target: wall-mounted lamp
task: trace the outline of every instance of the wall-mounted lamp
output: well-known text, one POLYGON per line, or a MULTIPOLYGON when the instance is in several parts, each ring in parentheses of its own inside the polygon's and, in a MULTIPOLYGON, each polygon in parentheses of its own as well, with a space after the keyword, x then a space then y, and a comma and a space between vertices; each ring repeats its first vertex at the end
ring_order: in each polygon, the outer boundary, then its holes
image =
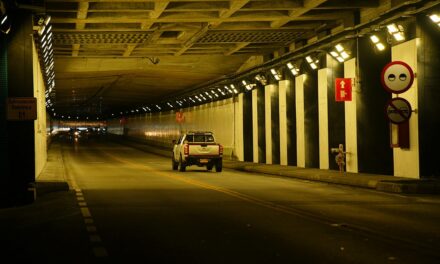
POLYGON ((312 69, 315 70, 318 68, 317 63, 319 63, 319 60, 315 59, 317 60, 313 60, 311 57, 312 56, 308 56, 307 55, 306 60, 309 64, 312 69))
POLYGON ((377 50, 382 51, 385 49, 385 46, 376 35, 371 35, 370 38, 373 43, 376 46, 377 50))
POLYGON ((344 48, 341 44, 337 44, 335 47, 335 50, 330 52, 330 55, 334 57, 337 60, 342 63, 343 62, 350 57, 348 53, 346 52, 344 48))
POLYGON ((2 14, 0 17, 0 31, 5 34, 8 34, 10 32, 11 26, 9 19, 7 15, 8 14, 2 14))
POLYGON ((404 29, 402 25, 398 25, 394 23, 387 25, 388 32, 393 36, 396 41, 401 41, 405 40, 404 29))
POLYGON ((252 84, 246 81, 247 80, 242 80, 242 84, 245 86, 246 90, 250 91, 251 90, 256 86, 256 84, 252 84))
POLYGON ((298 66, 295 64, 293 64, 290 62, 286 64, 288 68, 294 76, 298 76, 300 72, 298 66))
POLYGON ((234 93, 234 94, 238 94, 239 93, 235 86, 233 85, 235 84, 231 84, 230 86, 232 90, 234 93))
POLYGON ((255 80, 261 83, 261 85, 265 86, 266 84, 267 86, 267 79, 265 75, 261 74, 257 74, 254 78, 255 78, 255 80))
POLYGON ((429 16, 431 20, 435 23, 440 27, 440 16, 437 14, 433 14, 429 16))
POLYGON ((282 76, 280 72, 273 68, 270 70, 270 71, 275 79, 278 81, 280 81, 282 78, 282 76))

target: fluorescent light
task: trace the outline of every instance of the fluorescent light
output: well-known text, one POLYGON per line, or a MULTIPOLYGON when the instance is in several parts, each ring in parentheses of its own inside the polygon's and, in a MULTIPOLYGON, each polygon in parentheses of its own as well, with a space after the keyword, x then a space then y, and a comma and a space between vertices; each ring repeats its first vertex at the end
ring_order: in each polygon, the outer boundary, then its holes
POLYGON ((339 54, 341 54, 341 57, 345 59, 349 58, 349 56, 347 52, 343 51, 339 54))
POLYGON ((44 25, 40 27, 38 31, 38 34, 41 36, 44 32, 46 27, 44 25))
POLYGON ((394 24, 391 24, 387 25, 388 31, 389 33, 393 34, 399 32, 399 30, 396 24, 392 23, 394 24))
POLYGON ((51 16, 47 16, 45 20, 44 19, 44 24, 47 25, 48 25, 51 19, 51 16))
POLYGON ((436 14, 432 14, 430 17, 431 20, 435 23, 439 23, 440 21, 440 16, 439 16, 436 14))
POLYGON ((288 62, 290 63, 287 63, 287 66, 295 77, 296 76, 299 74, 299 70, 297 66, 292 64, 293 63, 288 62))
POLYGON ((281 78, 280 74, 277 70, 273 69, 271 69, 271 72, 276 80, 279 81, 281 80, 281 78))
POLYGON ((307 55, 306 60, 308 63, 312 63, 313 61, 309 55, 308 57, 307 55))
POLYGON ((344 50, 343 46, 341 44, 337 44, 335 47, 338 52, 340 52, 344 50))
POLYGON ((340 57, 336 57, 337 60, 342 63, 343 62, 345 61, 344 58, 340 57))
POLYGON ((339 55, 337 52, 333 51, 330 52, 330 53, 333 57, 337 58, 339 55))
POLYGON ((393 36, 397 41, 401 41, 405 40, 405 38, 403 32, 401 32, 393 34, 393 36))
POLYGON ((377 43, 376 46, 379 51, 381 51, 385 49, 385 46, 381 43, 377 43))
POLYGON ((7 15, 5 15, 0 24, 1 25, 5 24, 4 23, 7 19, 8 18, 7 15))
POLYGON ((378 43, 380 40, 376 35, 372 35, 371 37, 370 35, 370 38, 374 44, 378 43))
POLYGON ((310 65, 312 69, 317 69, 318 68, 316 64, 313 62, 311 63, 310 64, 310 65))

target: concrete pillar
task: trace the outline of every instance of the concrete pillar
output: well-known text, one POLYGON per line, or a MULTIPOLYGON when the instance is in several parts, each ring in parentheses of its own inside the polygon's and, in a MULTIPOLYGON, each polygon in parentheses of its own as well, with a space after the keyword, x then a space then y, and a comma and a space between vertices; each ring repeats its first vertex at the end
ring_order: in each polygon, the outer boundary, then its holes
POLYGON ((288 139, 287 130, 287 90, 290 86, 290 80, 284 80, 279 82, 279 121, 280 125, 279 129, 280 137, 280 165, 288 165, 288 146, 287 137, 288 139))
POLYGON ((320 169, 329 169, 329 145, 328 108, 328 73, 329 69, 325 68, 318 71, 318 100, 319 122, 319 153, 320 169))
POLYGON ((243 126, 243 94, 239 94, 235 99, 234 104, 234 116, 235 114, 234 123, 235 123, 234 138, 235 154, 238 160, 240 161, 244 161, 244 157, 243 126))
POLYGON ((259 160, 259 155, 258 134, 258 89, 254 89, 252 92, 252 115, 253 143, 253 162, 258 164, 259 160))
MULTIPOLYGON (((420 178, 419 141, 419 119, 417 113, 412 113, 409 121, 410 149, 393 148, 394 166, 394 175, 396 176, 412 178, 420 178)), ((411 104, 412 109, 418 109, 418 92, 417 69, 417 45, 418 39, 414 39, 392 47, 392 61, 402 61, 408 64, 416 75, 415 80, 411 88, 407 91, 398 96, 405 99, 411 104)), ((396 95, 392 96, 396 98, 396 95)))
MULTIPOLYGON (((357 139, 357 104, 356 100, 357 96, 357 92, 358 86, 354 85, 352 93, 352 101, 349 102, 345 102, 345 128, 346 144, 345 148, 347 153, 346 158, 346 168, 347 172, 358 173, 358 162, 357 139)), ((356 85, 356 59, 354 58, 344 62, 344 78, 354 78, 355 80, 354 84, 356 85)))
POLYGON ((304 114, 305 116, 304 109, 304 82, 306 78, 306 75, 301 75, 295 78, 295 90, 296 112, 296 117, 297 139, 297 166, 305 169, 305 131, 304 114))
POLYGON ((272 92, 271 90, 276 88, 276 85, 266 85, 265 88, 265 126, 266 148, 266 164, 272 164, 273 160, 272 151, 272 117, 271 100, 271 96, 272 92))
MULTIPOLYGON (((0 172, 0 203, 18 204, 33 201, 34 193, 29 188, 31 183, 35 182, 35 158, 34 121, 7 121, 5 126, 7 142, 0 142, 0 147, 3 153, 7 153, 8 170, 0 172)), ((31 12, 21 11, 14 14, 10 32, 7 36, 6 47, 2 49, 3 57, 6 53, 7 68, 1 70, 6 71, 7 79, 6 83, 7 95, 9 98, 30 97, 34 97, 33 76, 33 53, 32 44, 33 24, 31 12)), ((5 120, 5 111, 1 119, 5 120)), ((1 87, 3 93, 5 88, 1 87)))

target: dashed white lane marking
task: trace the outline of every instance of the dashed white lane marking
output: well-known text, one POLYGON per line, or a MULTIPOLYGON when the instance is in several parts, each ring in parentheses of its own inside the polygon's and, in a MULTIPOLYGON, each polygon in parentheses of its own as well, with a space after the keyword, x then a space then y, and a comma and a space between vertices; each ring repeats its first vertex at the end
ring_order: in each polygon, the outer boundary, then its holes
POLYGON ((84 217, 91 217, 91 214, 88 208, 86 207, 81 207, 80 209, 83 216, 84 217))
POLYGON ((97 229, 95 225, 89 209, 86 202, 83 194, 81 190, 82 189, 75 188, 78 203, 86 225, 86 229, 89 234, 89 238, 92 245, 93 254, 97 257, 108 257, 107 249, 99 244, 103 243, 101 238, 97 233, 97 229))

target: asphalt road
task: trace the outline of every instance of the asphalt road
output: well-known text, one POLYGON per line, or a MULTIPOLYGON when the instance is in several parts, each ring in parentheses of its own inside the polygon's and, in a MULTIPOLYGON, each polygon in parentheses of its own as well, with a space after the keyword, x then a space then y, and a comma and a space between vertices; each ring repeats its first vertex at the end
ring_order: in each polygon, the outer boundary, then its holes
POLYGON ((61 251, 50 251, 51 247, 62 244, 63 228, 54 229, 53 225, 44 224, 42 228, 51 228, 47 236, 56 236, 50 246, 38 245, 47 251, 47 255, 68 251, 71 255, 59 257, 77 263, 332 263, 440 263, 440 197, 430 196, 406 196, 382 193, 364 189, 240 172, 226 169, 219 173, 192 166, 185 173, 171 170, 171 160, 116 144, 100 142, 80 142, 63 146, 63 154, 70 184, 74 187, 74 191, 55 198, 68 206, 59 206, 58 211, 69 230, 65 237, 70 242, 61 251))

